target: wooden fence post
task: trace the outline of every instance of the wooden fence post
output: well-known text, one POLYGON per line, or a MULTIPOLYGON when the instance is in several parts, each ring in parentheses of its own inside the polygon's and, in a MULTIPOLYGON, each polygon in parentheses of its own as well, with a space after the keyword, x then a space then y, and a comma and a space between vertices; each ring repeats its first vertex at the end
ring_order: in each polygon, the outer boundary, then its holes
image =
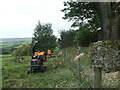
POLYGON ((94 67, 94 88, 102 88, 102 67, 94 67))
POLYGON ((118 75, 118 88, 120 88, 120 70, 119 68, 118 75))
POLYGON ((78 76, 80 82, 81 80, 81 70, 80 63, 80 59, 78 59, 78 76))

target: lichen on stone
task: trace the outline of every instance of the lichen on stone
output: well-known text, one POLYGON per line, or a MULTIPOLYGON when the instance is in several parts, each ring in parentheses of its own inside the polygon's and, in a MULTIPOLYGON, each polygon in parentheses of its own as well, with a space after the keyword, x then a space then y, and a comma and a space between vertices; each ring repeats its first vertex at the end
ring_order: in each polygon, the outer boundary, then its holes
POLYGON ((99 41, 92 44, 91 44, 90 49, 91 61, 92 59, 93 65, 95 65, 100 66, 104 68, 119 69, 120 67, 120 40, 108 40, 104 41, 99 41))

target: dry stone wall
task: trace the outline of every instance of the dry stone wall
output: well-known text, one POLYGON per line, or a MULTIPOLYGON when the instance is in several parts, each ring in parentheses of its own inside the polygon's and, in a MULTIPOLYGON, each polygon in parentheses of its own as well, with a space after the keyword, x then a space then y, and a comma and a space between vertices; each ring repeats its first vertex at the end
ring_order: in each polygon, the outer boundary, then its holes
POLYGON ((90 49, 90 53, 91 59, 93 63, 94 66, 101 67, 105 69, 116 70, 120 70, 120 40, 108 40, 104 41, 99 41, 92 44, 91 43, 90 49))

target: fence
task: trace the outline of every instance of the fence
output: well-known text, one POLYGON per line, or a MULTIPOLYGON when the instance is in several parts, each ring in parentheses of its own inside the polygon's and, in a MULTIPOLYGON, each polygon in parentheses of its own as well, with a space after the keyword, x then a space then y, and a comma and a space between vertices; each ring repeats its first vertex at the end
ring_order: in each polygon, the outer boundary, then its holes
POLYGON ((111 72, 107 73, 104 71, 103 72, 101 67, 93 67, 93 66, 90 60, 91 60, 88 54, 85 54, 84 56, 77 60, 74 60, 74 58, 78 55, 83 52, 86 52, 87 50, 87 48, 83 49, 79 49, 79 50, 75 48, 73 48, 67 49, 69 48, 63 50, 65 56, 66 62, 69 65, 75 69, 73 69, 75 73, 75 74, 79 81, 79 87, 77 88, 120 88, 119 85, 120 87, 120 71, 115 72, 111 72))

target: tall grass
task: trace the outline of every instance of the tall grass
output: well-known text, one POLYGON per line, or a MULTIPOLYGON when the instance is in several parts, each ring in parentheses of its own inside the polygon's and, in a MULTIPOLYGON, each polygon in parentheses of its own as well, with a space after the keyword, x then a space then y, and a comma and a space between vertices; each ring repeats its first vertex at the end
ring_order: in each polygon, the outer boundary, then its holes
POLYGON ((2 77, 3 84, 3 88, 75 88, 79 87, 78 82, 79 81, 75 78, 74 73, 73 71, 69 69, 69 65, 68 67, 64 62, 63 57, 61 57, 49 58, 47 62, 43 64, 47 66, 47 71, 43 73, 41 73, 41 72, 28 75, 27 72, 29 65, 29 61, 31 57, 26 57, 26 60, 21 61, 19 62, 15 62, 14 58, 13 57, 9 58, 7 57, 2 59, 3 61, 3 69, 2 67, 3 75, 3 79, 2 77), (60 62, 63 62, 64 64, 61 65, 60 62))
POLYGON ((72 47, 70 47, 66 49, 63 49, 63 52, 65 52, 65 57, 66 61, 70 68, 71 66, 72 68, 72 69, 74 72, 76 78, 78 79, 79 83, 79 87, 82 88, 89 88, 93 87, 93 71, 89 55, 88 54, 84 54, 86 55, 82 57, 78 60, 77 61, 73 61, 75 60, 73 59, 81 53, 86 53, 87 52, 87 48, 82 48, 82 47, 78 49, 74 47, 70 48, 72 47))
MULTIPOLYGON (((3 88, 93 88, 94 71, 93 70, 89 55, 86 52, 87 52, 87 48, 79 48, 79 51, 78 49, 73 47, 69 47, 61 50, 56 53, 56 54, 59 53, 61 51, 63 51, 63 56, 59 57, 56 55, 55 56, 57 57, 48 58, 48 61, 43 64, 47 66, 47 71, 43 72, 35 73, 28 75, 27 72, 28 68, 29 68, 31 56, 26 56, 25 59, 18 62, 14 57, 10 56, 9 57, 7 56, 3 58, 2 59, 2 76, 3 88), (79 53, 83 53, 81 52, 85 52, 86 54, 79 60, 75 62, 74 63, 74 59, 79 53)), ((116 78, 116 74, 112 73, 106 74, 108 73, 103 72, 103 87, 108 88, 116 88, 117 86, 116 78), (111 78, 112 77, 114 78, 111 78)))
MULTIPOLYGON (((67 63, 70 67, 72 67, 76 77, 79 81, 79 87, 82 88, 93 88, 94 78, 94 72, 92 63, 90 57, 88 53, 88 51, 89 53, 88 48, 82 48, 82 47, 78 49, 77 48, 69 47, 70 48, 63 49, 63 51, 65 54, 65 59, 67 63), (78 60, 74 62, 74 58, 79 54, 81 53, 86 53, 85 56, 82 57, 78 60)), ((119 77, 117 73, 119 72, 117 72, 105 73, 103 70, 102 77, 102 84, 103 88, 118 88, 119 78, 117 77, 119 77)))

